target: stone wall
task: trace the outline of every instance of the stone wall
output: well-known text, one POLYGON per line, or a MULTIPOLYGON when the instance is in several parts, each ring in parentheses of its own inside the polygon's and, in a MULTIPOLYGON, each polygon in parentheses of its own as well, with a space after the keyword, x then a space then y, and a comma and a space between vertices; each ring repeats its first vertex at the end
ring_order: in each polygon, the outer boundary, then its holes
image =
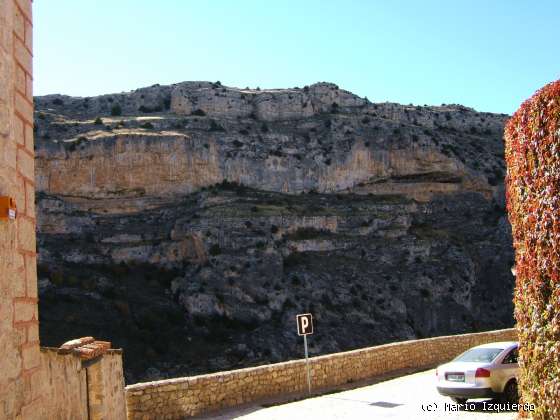
POLYGON ((87 412, 88 408, 87 401, 87 389, 86 370, 82 368, 82 364, 81 360, 77 355, 71 354, 59 354, 58 349, 48 348, 41 348, 41 358, 43 370, 43 375, 42 380, 47 384, 46 393, 42 408, 43 413, 42 418, 63 419, 69 420, 87 418, 87 412))
POLYGON ((100 360, 87 367, 89 403, 89 415, 88 419, 93 420, 116 419, 120 420, 126 418, 126 407, 124 399, 124 382, 122 362, 122 352, 118 350, 109 350, 100 360))
POLYGON ((102 355, 90 360, 85 360, 81 357, 79 352, 62 352, 57 348, 41 347, 41 357, 42 367, 40 381, 45 384, 43 400, 37 415, 40 419, 55 419, 66 420, 83 419, 96 420, 109 419, 122 420, 126 418, 126 407, 124 399, 124 378, 122 372, 122 350, 109 349, 102 355))
MULTIPOLYGON (((178 419, 187 416, 192 416, 224 408, 276 398, 281 399, 291 395, 295 396, 306 392, 305 360, 295 360, 288 362, 198 376, 136 384, 126 387, 127 411, 129 419, 151 419, 168 418, 178 419)), ((356 381, 369 379, 379 375, 406 369, 422 370, 447 361, 470 347, 487 342, 516 340, 516 334, 514 329, 494 331, 407 341, 316 357, 311 358, 312 386, 315 390, 325 390, 356 381)))
POLYGON ((37 302, 34 190, 33 102, 32 85, 32 4, 30 0, 0 0, 0 196, 9 196, 16 200, 18 213, 16 220, 0 220, 0 356, 0 418, 36 419, 43 400, 44 382, 39 380, 41 373, 41 356, 39 348, 37 302))

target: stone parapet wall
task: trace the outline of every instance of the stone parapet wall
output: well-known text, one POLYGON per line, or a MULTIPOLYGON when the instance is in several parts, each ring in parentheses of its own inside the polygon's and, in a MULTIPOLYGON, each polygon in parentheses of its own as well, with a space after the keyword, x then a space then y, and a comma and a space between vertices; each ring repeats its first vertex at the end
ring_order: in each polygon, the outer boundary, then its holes
MULTIPOLYGON (((164 418, 177 419, 206 413, 225 408, 277 398, 282 399, 288 396, 303 395, 306 390, 305 360, 295 360, 288 362, 198 376, 136 384, 126 387, 127 412, 129 419, 157 419, 164 418)), ((432 367, 449 360, 472 346, 489 342, 517 340, 514 328, 496 331, 430 338, 400 342, 310 358, 312 385, 315 390, 326 390, 353 382, 370 379, 380 375, 406 369, 419 370, 432 367)))
POLYGON ((89 420, 103 420, 107 419, 124 420, 126 417, 126 410, 124 388, 124 381, 122 361, 122 351, 118 350, 108 350, 97 363, 93 364, 87 368, 88 380, 89 406, 89 420))
POLYGON ((107 419, 122 420, 126 418, 126 412, 121 350, 110 349, 93 359, 85 360, 79 352, 64 352, 57 348, 41 347, 41 361, 42 369, 39 381, 45 385, 42 403, 37 412, 37 417, 41 419, 49 419, 72 420, 79 419, 98 420, 107 419))
POLYGON ((82 368, 82 364, 81 360, 77 355, 71 354, 59 354, 58 349, 54 348, 41 348, 42 374, 42 381, 48 385, 45 390, 46 396, 43 401, 42 410, 42 418, 61 419, 65 419, 69 420, 74 419, 87 418, 88 409, 87 400, 87 391, 86 370, 82 368))

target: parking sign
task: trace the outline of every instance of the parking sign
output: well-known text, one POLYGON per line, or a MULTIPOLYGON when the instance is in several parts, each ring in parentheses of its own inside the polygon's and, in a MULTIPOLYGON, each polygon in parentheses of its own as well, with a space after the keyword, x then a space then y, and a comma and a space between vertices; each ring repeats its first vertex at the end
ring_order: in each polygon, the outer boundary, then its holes
POLYGON ((305 314, 301 314, 297 315, 297 321, 298 335, 303 336, 313 334, 313 324, 312 315, 309 313, 305 314))

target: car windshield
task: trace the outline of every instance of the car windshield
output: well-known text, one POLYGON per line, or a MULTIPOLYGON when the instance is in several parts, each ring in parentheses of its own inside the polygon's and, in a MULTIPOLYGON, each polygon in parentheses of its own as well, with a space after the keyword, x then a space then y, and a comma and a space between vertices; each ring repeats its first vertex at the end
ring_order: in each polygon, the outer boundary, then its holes
POLYGON ((452 361, 461 362, 491 362, 504 350, 497 348, 474 348, 467 351, 460 355, 452 361))

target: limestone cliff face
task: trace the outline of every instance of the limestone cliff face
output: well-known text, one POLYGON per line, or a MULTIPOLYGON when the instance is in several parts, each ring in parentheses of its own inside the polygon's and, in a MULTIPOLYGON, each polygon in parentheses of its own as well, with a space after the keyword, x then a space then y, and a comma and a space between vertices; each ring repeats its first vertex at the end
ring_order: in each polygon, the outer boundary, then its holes
MULTIPOLYGON (((38 150, 38 190, 42 192, 83 197, 127 197, 145 194, 170 197, 174 197, 225 181, 240 183, 247 186, 286 193, 319 192, 345 192, 358 186, 361 192, 386 194, 391 192, 422 196, 439 189, 451 178, 453 186, 443 186, 448 191, 471 190, 491 194, 493 190, 484 175, 472 173, 464 164, 428 148, 414 147, 398 150, 372 150, 359 141, 344 154, 324 153, 316 150, 318 161, 307 157, 277 156, 275 148, 270 155, 255 159, 248 153, 242 153, 226 158, 233 151, 215 138, 197 140, 185 134, 169 132, 153 133, 123 132, 98 135, 80 150, 69 151, 65 143, 38 150), (412 178, 408 183, 406 177, 414 177, 425 176, 425 183, 412 178)), ((270 142, 281 141, 280 136, 270 135, 270 142)), ((296 151, 304 144, 293 144, 291 150, 296 151)))
POLYGON ((127 349, 129 380, 228 368, 298 356, 297 338, 293 333, 293 316, 300 311, 313 311, 318 323, 312 349, 317 354, 392 340, 511 325, 511 240, 503 203, 503 149, 501 140, 505 115, 482 113, 458 105, 422 106, 374 103, 325 82, 300 89, 266 90, 236 89, 209 82, 187 82, 169 86, 154 86, 127 93, 81 98, 53 95, 36 98, 36 166, 43 340, 54 345, 67 336, 55 325, 72 317, 79 329, 71 334, 104 336, 127 349))
POLYGON ((70 152, 67 145, 61 143, 37 150, 37 191, 48 193, 84 197, 126 197, 142 195, 160 195, 175 196, 188 193, 205 186, 212 185, 223 180, 223 176, 218 165, 218 155, 214 147, 205 148, 193 141, 191 137, 185 134, 169 132, 156 134, 124 131, 120 133, 99 134, 86 146, 70 152))
MULTIPOLYGON (((304 90, 252 91, 227 88, 208 83, 188 82, 161 89, 170 96, 151 95, 161 99, 162 105, 139 106, 144 110, 162 109, 169 102, 170 111, 144 116, 105 117, 103 124, 94 124, 93 115, 101 115, 115 106, 139 114, 131 105, 139 93, 132 93, 128 97, 85 99, 38 98, 38 109, 46 108, 39 114, 50 123, 48 127, 38 119, 39 133, 57 137, 56 142, 42 143, 38 151, 38 191, 65 195, 88 196, 128 196, 138 194, 177 196, 226 180, 265 190, 298 193, 314 190, 321 192, 340 192, 366 183, 368 193, 408 190, 403 184, 418 183, 417 176, 438 177, 433 188, 452 177, 465 189, 491 194, 497 182, 488 183, 488 175, 503 169, 495 160, 501 146, 497 141, 489 143, 484 139, 500 137, 504 116, 480 114, 462 107, 397 107, 392 104, 372 104, 331 84, 319 83, 304 90), (83 103, 91 104, 84 116, 93 118, 78 121, 67 117, 83 107, 83 103), (458 137, 464 141, 461 145, 451 141, 458 137), (105 109, 98 104, 105 99, 105 109)), ((422 186, 416 185, 411 189, 429 193, 430 184, 422 186)))
POLYGON ((354 95, 349 92, 338 89, 336 85, 329 83, 318 83, 303 89, 288 89, 263 91, 232 89, 215 84, 195 82, 185 82, 175 86, 171 92, 171 110, 178 114, 190 115, 201 110, 211 117, 226 118, 249 117, 254 116, 261 121, 282 121, 306 118, 316 116, 322 113, 328 112, 337 107, 358 107, 366 105, 367 101, 354 95))

